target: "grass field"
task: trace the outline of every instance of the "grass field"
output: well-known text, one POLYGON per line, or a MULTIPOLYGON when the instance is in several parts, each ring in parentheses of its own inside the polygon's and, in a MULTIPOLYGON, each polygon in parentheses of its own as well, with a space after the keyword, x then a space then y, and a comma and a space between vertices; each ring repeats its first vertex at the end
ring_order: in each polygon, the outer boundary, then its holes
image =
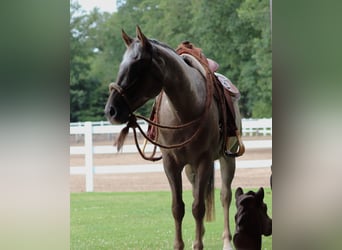
MULTIPOLYGON (((170 192, 127 192, 123 193, 71 193, 71 233, 70 242, 72 250, 105 250, 115 249, 122 250, 173 249, 174 229, 174 224, 171 212, 171 197, 170 192)), ((219 189, 215 192, 216 220, 205 224, 206 231, 204 238, 204 243, 205 249, 222 249, 223 214, 220 202, 219 189)), ((195 225, 191 210, 192 202, 192 196, 191 191, 184 191, 184 200, 186 207, 186 211, 183 223, 183 237, 185 244, 185 249, 191 249, 192 242, 194 238, 195 230, 195 225)), ((272 218, 272 192, 269 188, 265 188, 265 201, 268 207, 268 213, 272 218)), ((268 237, 263 237, 263 250, 268 250, 272 249, 272 236, 268 237)), ((231 228, 234 233, 235 230, 234 216, 236 211, 234 199, 231 208, 231 228)))

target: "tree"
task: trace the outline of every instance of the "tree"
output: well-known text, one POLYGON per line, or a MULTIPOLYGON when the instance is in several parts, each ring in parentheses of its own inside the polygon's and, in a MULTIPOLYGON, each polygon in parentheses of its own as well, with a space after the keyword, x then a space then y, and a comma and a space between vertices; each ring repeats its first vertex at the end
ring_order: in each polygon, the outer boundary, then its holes
POLYGON ((70 121, 77 121, 79 114, 80 110, 82 110, 85 105, 86 101, 86 93, 83 88, 81 88, 80 84, 82 80, 88 77, 87 74, 90 68, 89 56, 90 56, 89 52, 85 48, 85 42, 82 38, 83 35, 81 27, 85 25, 83 19, 85 15, 81 10, 80 5, 76 2, 71 2, 71 11, 70 34, 70 52, 71 50, 70 59, 70 121))
POLYGON ((198 5, 194 12, 194 17, 193 34, 197 34, 197 40, 207 56, 216 60, 220 65, 219 71, 231 79, 234 84, 240 89, 241 95, 240 104, 241 112, 244 117, 258 117, 271 116, 271 60, 269 22, 269 10, 268 1, 241 0, 227 1, 223 2, 219 0, 208 1, 202 0, 197 3, 198 5))
POLYGON ((270 10, 269 1, 263 1, 245 0, 237 10, 239 18, 243 23, 244 25, 249 26, 255 31, 255 34, 251 40, 251 58, 249 62, 242 65, 244 71, 242 76, 246 77, 253 75, 253 81, 249 81, 248 77, 244 89, 250 101, 249 109, 253 117, 272 117, 272 61, 271 38, 270 15, 270 10), (246 86, 247 84, 254 87, 246 86))
MULTIPOLYGON (((135 25, 139 25, 147 36, 166 43, 174 48, 184 40, 189 40, 202 49, 207 56, 217 61, 220 65, 219 72, 227 76, 240 90, 241 94, 240 105, 243 117, 270 117, 272 113, 272 83, 270 23, 269 0, 231 0, 227 1, 215 0, 210 1, 202 0, 190 0, 186 2, 178 0, 172 2, 164 0, 117 0, 118 12, 110 14, 95 10, 88 14, 82 13, 77 5, 72 3, 71 8, 72 17, 70 27, 71 55, 70 93, 71 103, 71 121, 104 119, 103 110, 108 94, 108 83, 115 81, 125 47, 121 37, 121 31, 123 27, 128 34, 135 35, 135 25)), ((148 117, 151 107, 152 100, 146 105, 137 111, 148 117)))
POLYGON ((83 13, 77 2, 71 2, 71 9, 70 36, 70 117, 70 121, 99 120, 103 120, 103 98, 99 91, 104 89, 101 86, 100 80, 92 72, 92 66, 97 52, 96 29, 100 22, 103 22, 105 16, 101 15, 96 9, 89 14, 83 13))

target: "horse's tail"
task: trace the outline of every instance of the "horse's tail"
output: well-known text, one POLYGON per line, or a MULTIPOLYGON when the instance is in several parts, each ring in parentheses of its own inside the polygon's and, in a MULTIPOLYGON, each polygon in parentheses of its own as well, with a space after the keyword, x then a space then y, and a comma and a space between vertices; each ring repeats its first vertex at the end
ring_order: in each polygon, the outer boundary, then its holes
POLYGON ((214 182, 214 178, 215 170, 214 165, 213 163, 212 168, 211 175, 208 182, 206 191, 205 204, 206 211, 205 216, 206 221, 213 221, 215 218, 215 198, 214 194, 215 194, 214 182))

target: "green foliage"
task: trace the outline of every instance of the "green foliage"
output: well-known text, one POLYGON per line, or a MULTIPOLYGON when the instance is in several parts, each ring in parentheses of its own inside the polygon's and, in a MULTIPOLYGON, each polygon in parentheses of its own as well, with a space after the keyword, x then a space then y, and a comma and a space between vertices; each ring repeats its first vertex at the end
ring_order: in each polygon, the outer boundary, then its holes
MULTIPOLYGON (((95 249, 172 249, 174 236, 174 223, 171 211, 171 196, 170 192, 143 192, 129 193, 71 193, 71 200, 70 217, 71 233, 70 242, 72 250, 95 249)), ((205 223, 206 232, 204 238, 205 249, 222 249, 223 212, 220 201, 220 191, 216 189, 215 194, 216 217, 215 221, 209 223, 205 223)), ((192 213, 192 204, 193 200, 191 191, 185 191, 183 196, 186 211, 183 223, 183 236, 186 250, 190 248, 194 239, 195 225, 192 213)), ((265 188, 265 196, 264 200, 268 208, 268 213, 272 218, 272 192, 269 188, 265 188)), ((235 230, 234 216, 236 211, 234 196, 230 210, 230 226, 233 234, 235 230)), ((272 236, 262 238, 263 249, 272 249, 272 236)))
MULTIPOLYGON (((70 37, 71 48, 70 77, 70 121, 103 120, 103 110, 108 93, 107 87, 109 83, 115 81, 121 59, 125 49, 121 36, 121 31, 123 27, 128 34, 134 35, 136 26, 138 23, 147 36, 164 42, 175 48, 182 40, 189 40, 201 48, 208 57, 217 61, 220 65, 219 72, 225 75, 234 82, 241 91, 240 108, 243 117, 272 117, 272 58, 269 1, 239 0, 222 1, 218 0, 189 0, 185 2, 180 0, 171 1, 161 0, 117 0, 118 12, 111 14, 100 12, 96 9, 88 14, 82 13, 79 6, 72 1, 71 6, 70 37)), ((138 110, 142 114, 148 117, 152 100, 148 105, 138 110)))

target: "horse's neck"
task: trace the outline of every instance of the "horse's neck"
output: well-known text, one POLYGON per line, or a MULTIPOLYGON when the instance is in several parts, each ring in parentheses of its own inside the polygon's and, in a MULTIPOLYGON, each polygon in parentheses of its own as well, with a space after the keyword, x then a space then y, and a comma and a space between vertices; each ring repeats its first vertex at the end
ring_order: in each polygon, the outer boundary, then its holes
POLYGON ((202 75, 195 69, 186 64, 181 57, 177 56, 174 52, 163 49, 163 54, 165 63, 163 88, 170 104, 172 110, 179 119, 185 121, 193 119, 199 116, 205 110, 206 90, 205 81, 202 75))

